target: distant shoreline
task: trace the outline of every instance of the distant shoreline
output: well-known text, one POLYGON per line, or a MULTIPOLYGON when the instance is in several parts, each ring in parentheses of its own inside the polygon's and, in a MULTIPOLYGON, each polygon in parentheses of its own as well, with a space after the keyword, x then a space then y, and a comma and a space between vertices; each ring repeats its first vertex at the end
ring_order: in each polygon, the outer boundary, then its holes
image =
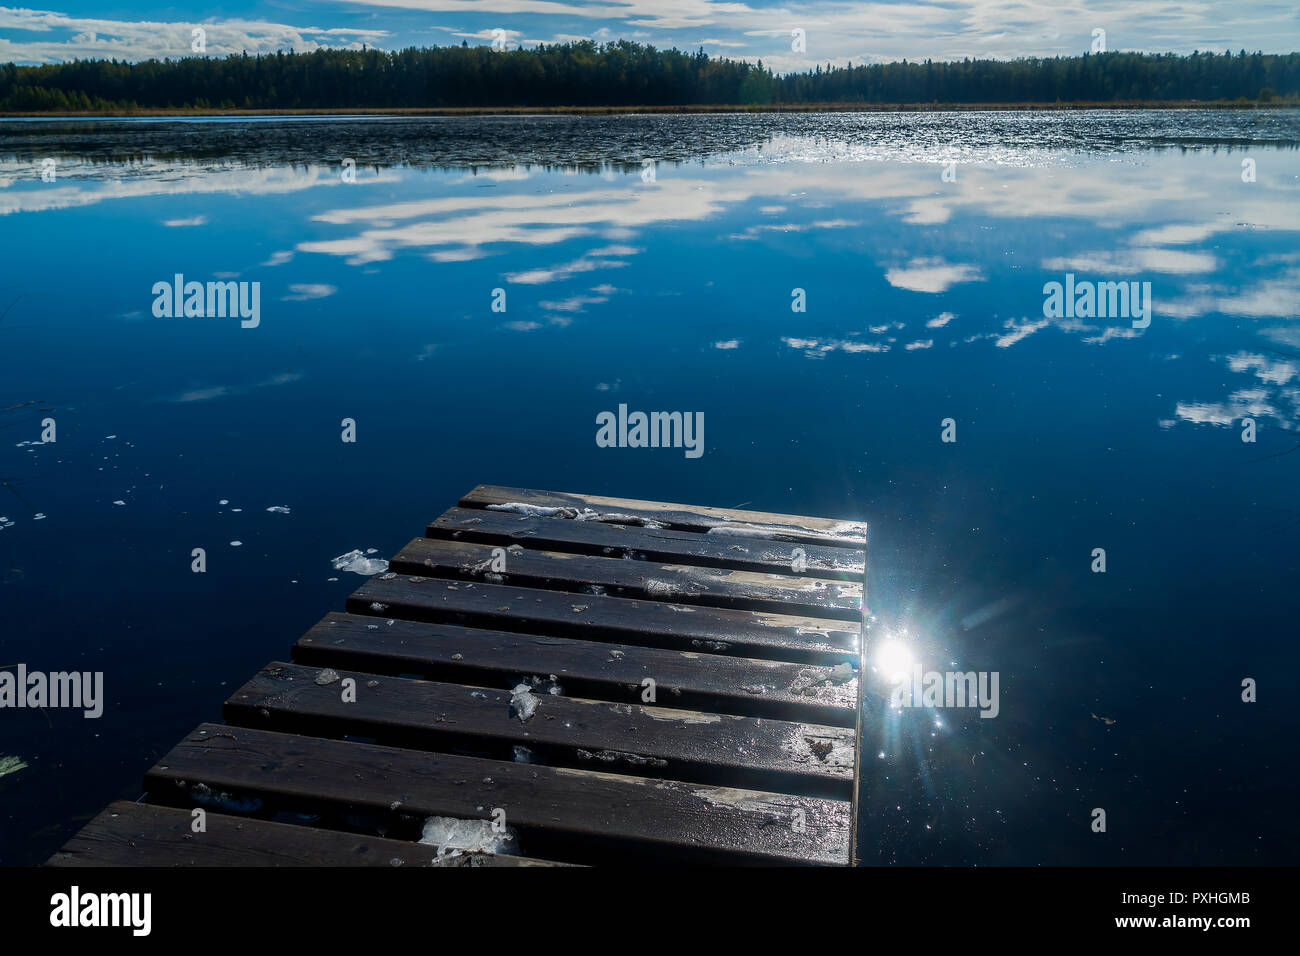
POLYGON ((913 104, 831 103, 745 105, 722 105, 652 106, 464 107, 237 109, 159 109, 15 112, 0 112, 0 119, 51 118, 209 117, 302 116, 460 116, 515 115, 610 115, 648 113, 653 114, 853 112, 966 112, 999 111, 1010 112, 1136 110, 1182 110, 1205 109, 1243 110, 1300 109, 1300 101, 1291 100, 1267 102, 1233 100, 1189 101, 1143 101, 954 104, 921 103, 913 104))

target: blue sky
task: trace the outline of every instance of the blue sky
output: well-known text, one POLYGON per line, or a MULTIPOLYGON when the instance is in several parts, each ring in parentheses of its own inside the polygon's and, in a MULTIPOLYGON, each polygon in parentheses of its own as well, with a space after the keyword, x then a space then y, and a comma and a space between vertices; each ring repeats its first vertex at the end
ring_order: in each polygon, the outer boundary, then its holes
POLYGON ((110 57, 130 59, 190 55, 192 28, 205 28, 208 55, 369 45, 381 48, 491 42, 494 29, 523 46, 582 38, 609 40, 623 38, 763 62, 781 72, 806 69, 817 63, 872 62, 902 59, 1071 55, 1089 50, 1095 29, 1104 30, 1108 50, 1178 51, 1234 49, 1286 52, 1300 50, 1300 6, 1293 0, 1247 4, 1234 0, 1112 0, 1048 3, 1025 0, 901 0, 897 2, 841 2, 834 0, 290 0, 263 3, 169 4, 52 0, 50 8, 0 7, 0 62, 39 63, 110 57), (790 35, 797 28, 806 32, 806 52, 794 52, 790 35))

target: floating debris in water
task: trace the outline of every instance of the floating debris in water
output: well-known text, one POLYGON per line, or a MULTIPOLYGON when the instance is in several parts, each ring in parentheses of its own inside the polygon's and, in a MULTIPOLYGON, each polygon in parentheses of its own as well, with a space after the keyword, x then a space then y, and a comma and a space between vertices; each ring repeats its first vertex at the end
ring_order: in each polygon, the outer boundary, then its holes
POLYGON ((27 763, 17 756, 11 756, 9 757, 0 757, 0 778, 17 772, 28 767, 27 763))
POLYGON ((285 514, 291 514, 291 508, 284 506, 271 506, 265 510, 270 513, 285 514))
POLYGON ((533 716, 537 709, 539 700, 531 691, 529 683, 520 683, 512 689, 510 704, 512 710, 521 722, 525 722, 533 716))
POLYGON ((1118 720, 1114 719, 1092 713, 1091 715, 1093 719, 1097 720, 1108 726, 1114 725, 1118 720))
POLYGON ((116 500, 111 503, 116 506, 125 506, 125 500, 116 500))
POLYGON ((213 791, 209 786, 203 783, 199 783, 190 788, 190 795, 196 802, 208 806, 214 806, 228 811, 248 813, 255 812, 261 809, 263 804, 259 798, 251 797, 236 797, 229 793, 213 791))
POLYGON ((388 571, 388 561, 384 559, 369 558, 364 555, 375 553, 376 549, 369 549, 364 553, 357 548, 347 553, 332 559, 332 564, 335 570, 346 571, 365 576, 371 576, 388 571))
POLYGON ((235 540, 230 542, 230 546, 235 547, 242 547, 242 541, 235 540))

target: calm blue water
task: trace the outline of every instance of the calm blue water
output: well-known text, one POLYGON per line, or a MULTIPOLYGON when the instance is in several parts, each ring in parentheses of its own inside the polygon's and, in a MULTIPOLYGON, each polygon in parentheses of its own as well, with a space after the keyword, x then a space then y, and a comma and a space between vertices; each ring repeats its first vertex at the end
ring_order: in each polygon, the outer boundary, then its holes
POLYGON ((362 583, 330 559, 356 548, 388 557, 478 482, 869 520, 869 581, 875 640, 905 639, 928 669, 998 671, 1001 713, 890 709, 875 696, 864 739, 863 858, 868 862, 1013 864, 1296 863, 1297 717, 1289 699, 1300 608, 1298 577, 1300 442, 1300 117, 1284 112, 854 115, 0 124, 0 516, 0 665, 105 671, 106 714, 0 710, 0 751, 30 765, 0 780, 0 862, 36 863, 113 797, 137 795, 140 774, 256 670, 362 583), (618 407, 704 412, 706 453, 596 447, 595 415, 618 407), (260 325, 243 329, 238 318, 154 318, 152 287, 174 277, 260 283, 260 325), (1044 282, 1078 279, 1151 283, 1151 325, 1135 330, 1129 318, 1044 318, 1044 282), (195 547, 207 549, 207 574, 189 571, 195 547), (57 443, 39 444, 45 417, 57 421, 57 443), (1258 681, 1258 703, 1241 702, 1242 679, 1258 681), (1095 807, 1107 810, 1107 833, 1089 830, 1095 807), (357 442, 340 441, 342 419, 356 420, 357 442), (1106 549, 1106 573, 1092 573, 1093 548, 1106 549), (354 183, 341 178, 342 159, 356 159, 354 183))

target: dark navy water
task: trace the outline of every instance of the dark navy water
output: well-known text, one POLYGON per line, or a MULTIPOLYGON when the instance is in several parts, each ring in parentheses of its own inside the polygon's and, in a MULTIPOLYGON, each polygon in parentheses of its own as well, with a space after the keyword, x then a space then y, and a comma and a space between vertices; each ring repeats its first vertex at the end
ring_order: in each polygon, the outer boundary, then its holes
POLYGON ((217 719, 224 696, 363 582, 330 561, 356 548, 386 558, 477 482, 868 520, 871 647, 902 640, 928 669, 998 672, 1000 711, 890 709, 876 673, 863 746, 862 857, 868 863, 1031 864, 1296 863, 1297 715, 1290 699, 1297 658, 1300 430, 1300 120, 1294 111, 1139 113, 873 114, 0 123, 0 665, 105 672, 105 712, 93 721, 72 710, 0 710, 0 754, 28 765, 0 778, 0 863, 38 863, 111 798, 137 796, 141 773, 199 721, 217 719), (595 417, 618 407, 704 413, 706 450, 597 448, 595 417), (1081 280, 1151 283, 1151 319, 1045 317, 1043 285, 1071 273, 1081 280), (155 318, 153 286, 185 280, 260 282, 259 324, 245 329, 238 317, 155 318), (192 549, 206 549, 207 573, 191 573, 192 549), (1093 808, 1106 809, 1107 832, 1092 832, 1093 808), (1242 702, 1244 679, 1257 681, 1258 702, 1242 702), (43 420, 55 420, 57 442, 42 444, 43 420))

